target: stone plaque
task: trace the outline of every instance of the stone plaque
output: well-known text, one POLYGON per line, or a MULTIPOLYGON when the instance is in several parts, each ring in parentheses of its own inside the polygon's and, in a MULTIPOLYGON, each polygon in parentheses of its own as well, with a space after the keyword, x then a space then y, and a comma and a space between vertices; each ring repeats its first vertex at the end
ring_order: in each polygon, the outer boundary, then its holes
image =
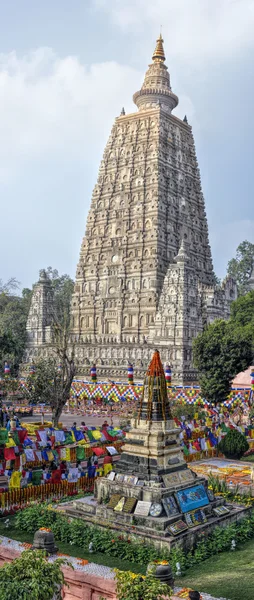
POLYGON ((229 513, 230 511, 227 507, 223 506, 219 506, 221 507, 214 508, 213 511, 215 515, 219 517, 222 516, 223 516, 229 513))
POLYGON ((117 512, 122 512, 123 510, 123 509, 125 502, 126 498, 125 497, 121 497, 120 501, 117 504, 114 508, 114 511, 117 512))
POLYGON ((133 512, 135 507, 137 503, 137 499, 133 498, 127 498, 124 505, 123 510, 124 513, 128 513, 129 514, 133 512))
POLYGON ((122 474, 117 473, 116 476, 116 478, 115 478, 117 482, 123 482, 124 480, 124 475, 122 474))
POLYGON ((115 447, 108 446, 107 448, 106 446, 106 448, 108 452, 111 456, 119 454, 118 453, 118 452, 115 447))
POLYGON ((169 532, 170 533, 175 536, 179 534, 188 529, 187 524, 182 520, 180 520, 176 522, 168 527, 167 529, 169 532))
POLYGON ((184 483, 189 482, 194 480, 193 476, 190 470, 188 469, 181 471, 178 473, 179 479, 181 483, 184 483))
POLYGON ((124 483, 126 483, 130 485, 136 485, 138 481, 138 478, 134 476, 131 476, 128 475, 124 476, 124 483))
POLYGON ((174 497, 172 496, 168 496, 170 497, 163 498, 162 501, 163 506, 166 513, 168 517, 170 517, 179 514, 179 511, 174 497))
POLYGON ((117 505, 120 500, 122 496, 119 494, 113 494, 110 499, 108 505, 107 503, 107 508, 109 508, 114 509, 116 505, 117 505))
POLYGON ((200 509, 198 509, 193 511, 185 513, 185 519, 188 526, 190 528, 200 525, 206 522, 207 520, 204 511, 200 509))
POLYGON ((181 512, 185 513, 195 509, 200 508, 209 504, 209 501, 204 485, 200 484, 187 489, 181 490, 176 492, 176 497, 181 510, 181 512))
POLYGON ((136 516, 147 517, 149 514, 152 503, 151 502, 139 501, 138 500, 137 505, 135 511, 135 513, 134 513, 136 516))
POLYGON ((112 471, 108 474, 107 478, 108 480, 113 481, 115 478, 115 473, 116 472, 112 471))
POLYGON ((175 485, 179 485, 180 483, 178 473, 170 473, 172 474, 164 475, 162 476, 163 480, 164 483, 166 487, 171 487, 175 485))

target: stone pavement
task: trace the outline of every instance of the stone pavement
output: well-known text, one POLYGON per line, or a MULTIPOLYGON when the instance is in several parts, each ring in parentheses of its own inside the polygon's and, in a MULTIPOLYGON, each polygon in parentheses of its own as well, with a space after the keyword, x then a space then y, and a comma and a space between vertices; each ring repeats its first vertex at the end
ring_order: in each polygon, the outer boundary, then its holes
MULTIPOLYGON (((69 569, 63 569, 66 571, 69 587, 67 594, 68 600, 73 600, 77 599, 76 592, 73 588, 73 595, 72 592, 72 587, 74 587, 74 581, 78 579, 86 587, 93 585, 94 588, 97 584, 99 589, 103 579, 112 582, 110 586, 105 584, 108 589, 107 598, 114 598, 114 570, 109 567, 91 562, 85 565, 81 564, 83 560, 69 556, 65 558, 72 565, 74 572, 69 569), (83 575, 81 580, 82 573, 83 575)), ((0 536, 0 565, 7 560, 8 562, 19 556, 19 554, 25 550, 23 544, 15 540, 13 540, 5 536, 0 536)), ((203 600, 227 600, 224 598, 216 598, 208 594, 201 592, 203 600)), ((57 559, 60 555, 53 555, 48 560, 52 562, 57 559)), ((175 586, 174 593, 176 594, 183 588, 176 587, 175 586)), ((179 600, 176 595, 170 599, 173 600, 179 600)), ((188 582, 186 582, 186 587, 188 586, 188 582)))

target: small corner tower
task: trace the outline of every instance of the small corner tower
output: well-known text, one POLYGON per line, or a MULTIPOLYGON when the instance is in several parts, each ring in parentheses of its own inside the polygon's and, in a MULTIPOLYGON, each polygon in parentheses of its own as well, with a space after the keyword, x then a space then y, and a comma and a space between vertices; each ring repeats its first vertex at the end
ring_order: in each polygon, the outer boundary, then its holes
POLYGON ((53 304, 54 300, 53 290, 51 281, 47 275, 46 271, 44 269, 39 271, 39 280, 35 285, 33 290, 30 308, 26 326, 27 336, 27 345, 25 359, 26 362, 33 360, 39 355, 42 348, 46 348, 51 343, 52 339, 53 304))

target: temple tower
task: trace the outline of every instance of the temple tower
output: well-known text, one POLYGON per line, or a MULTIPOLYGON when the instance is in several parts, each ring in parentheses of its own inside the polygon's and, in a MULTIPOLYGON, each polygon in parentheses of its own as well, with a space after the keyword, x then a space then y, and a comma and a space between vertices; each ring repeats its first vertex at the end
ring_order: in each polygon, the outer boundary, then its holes
MULTIPOLYGON (((91 364, 96 362, 98 375, 126 379, 128 360, 134 365, 135 377, 143 379, 144 369, 155 343, 160 346, 161 360, 172 363, 174 382, 187 383, 195 380, 191 351, 192 338, 202 329, 203 323, 208 320, 206 298, 216 293, 205 208, 192 130, 186 119, 181 120, 171 113, 178 103, 178 99, 171 89, 170 77, 166 66, 162 37, 160 36, 140 90, 134 94, 133 100, 139 111, 126 115, 123 110, 115 121, 100 166, 98 180, 93 192, 85 236, 82 242, 72 306, 72 337, 79 342, 77 357, 80 375, 88 372, 91 364)), ((225 294, 223 290, 216 306, 218 315, 223 317, 226 303, 225 294)))
POLYGON ((28 340, 24 360, 24 362, 29 362, 40 356, 47 355, 50 343, 52 342, 52 332, 53 310, 54 298, 51 280, 49 278, 45 270, 41 270, 39 274, 39 281, 34 286, 26 328, 28 340))

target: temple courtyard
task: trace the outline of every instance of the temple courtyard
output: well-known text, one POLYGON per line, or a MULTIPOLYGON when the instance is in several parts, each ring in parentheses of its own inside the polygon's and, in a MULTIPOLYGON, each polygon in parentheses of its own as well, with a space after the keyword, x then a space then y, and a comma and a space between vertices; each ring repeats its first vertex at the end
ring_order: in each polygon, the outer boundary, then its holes
MULTIPOLYGON (((223 599, 230 600, 253 600, 254 556, 254 540, 251 540, 238 546, 235 551, 221 553, 186 571, 185 575, 177 578, 175 582, 176 591, 186 587, 201 590, 203 600, 223 599)), ((91 554, 77 546, 61 542, 57 542, 60 554, 71 556, 74 567, 85 574, 97 576, 112 581, 114 577, 113 569, 130 570, 135 573, 145 574, 146 567, 137 566, 127 561, 118 560, 101 553, 91 554), (88 560, 90 564, 82 565, 82 561, 88 560)), ((19 551, 24 550, 24 545, 32 544, 34 535, 17 529, 15 525, 15 518, 11 516, 8 531, 1 519, 0 524, 0 534, 1 550, 5 547, 10 551, 14 550, 19 551)))

